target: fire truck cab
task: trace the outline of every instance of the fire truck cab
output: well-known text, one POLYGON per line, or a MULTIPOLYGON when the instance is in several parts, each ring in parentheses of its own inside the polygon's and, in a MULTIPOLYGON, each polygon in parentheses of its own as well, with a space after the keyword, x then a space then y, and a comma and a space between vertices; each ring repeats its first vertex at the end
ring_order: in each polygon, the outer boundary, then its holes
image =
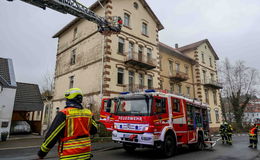
POLYGON ((108 130, 112 131, 112 140, 116 142, 121 143, 126 151, 133 151, 138 147, 152 147, 158 149, 165 157, 169 157, 173 155, 178 147, 182 145, 188 145, 199 149, 203 149, 205 140, 207 139, 209 130, 208 109, 208 105, 195 100, 172 94, 157 92, 150 90, 146 90, 145 92, 135 93, 125 93, 117 97, 111 98, 103 98, 100 114, 100 122, 104 124, 108 130))

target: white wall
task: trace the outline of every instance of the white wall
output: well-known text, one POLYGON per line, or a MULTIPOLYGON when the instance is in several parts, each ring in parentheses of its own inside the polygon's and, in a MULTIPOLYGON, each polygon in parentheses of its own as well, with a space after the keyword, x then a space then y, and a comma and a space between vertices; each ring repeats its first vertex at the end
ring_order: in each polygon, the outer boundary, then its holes
POLYGON ((258 118, 259 120, 260 118, 260 112, 245 112, 244 115, 244 122, 252 123, 252 124, 256 121, 254 120, 258 118))
POLYGON ((16 92, 16 89, 10 88, 3 88, 3 90, 4 91, 0 92, 0 135, 3 132, 10 132, 10 129, 12 116, 14 105, 15 96, 16 92), (4 121, 8 121, 8 127, 6 128, 2 128, 2 122, 4 121))

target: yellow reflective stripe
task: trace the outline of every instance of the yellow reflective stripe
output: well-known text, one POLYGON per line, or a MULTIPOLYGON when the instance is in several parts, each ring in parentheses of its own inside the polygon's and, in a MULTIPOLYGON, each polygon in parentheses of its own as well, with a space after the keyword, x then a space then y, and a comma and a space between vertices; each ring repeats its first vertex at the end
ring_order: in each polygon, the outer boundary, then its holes
POLYGON ((90 141, 90 138, 88 137, 83 137, 85 138, 72 139, 65 142, 64 143, 64 144, 71 143, 75 143, 87 141, 90 141))
POLYGON ((83 155, 89 156, 91 152, 83 152, 85 153, 73 154, 73 155, 59 156, 62 158, 77 158, 79 156, 85 156, 83 155))
POLYGON ((81 145, 69 146, 65 146, 64 145, 63 150, 72 149, 79 148, 90 147, 91 145, 92 144, 85 145, 87 144, 83 144, 81 145))
POLYGON ((91 116, 83 115, 68 115, 67 118, 81 118, 79 117, 91 118, 91 116))
POLYGON ((98 128, 97 124, 94 120, 90 120, 92 121, 92 125, 93 125, 97 128, 98 128))
POLYGON ((87 142, 90 143, 92 142, 89 140, 82 140, 80 141, 68 141, 64 143, 64 145, 76 143, 86 142, 87 144, 87 142))
POLYGON ((74 122, 73 118, 68 118, 70 119, 67 119, 68 124, 67 129, 67 137, 69 137, 73 136, 74 132, 74 122))
POLYGON ((70 109, 69 111, 68 109, 69 115, 90 115, 91 117, 92 114, 90 110, 86 109, 70 109))
POLYGON ((76 145, 86 144, 90 144, 92 142, 88 141, 84 141, 80 142, 75 142, 77 143, 73 142, 75 143, 64 144, 64 147, 76 145))
POLYGON ((41 150, 44 152, 49 152, 50 150, 50 148, 47 148, 43 143, 41 146, 41 150))
POLYGON ((62 129, 65 125, 65 121, 61 123, 54 131, 55 132, 51 132, 53 133, 46 139, 47 140, 43 143, 46 147, 50 141, 53 140, 53 139, 62 129))

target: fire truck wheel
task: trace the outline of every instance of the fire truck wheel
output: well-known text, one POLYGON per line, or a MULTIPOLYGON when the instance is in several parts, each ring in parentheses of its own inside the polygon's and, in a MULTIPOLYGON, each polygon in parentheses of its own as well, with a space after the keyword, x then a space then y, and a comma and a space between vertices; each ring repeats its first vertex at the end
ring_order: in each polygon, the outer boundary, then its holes
POLYGON ((162 152, 165 157, 170 157, 174 155, 176 148, 176 146, 174 138, 172 135, 168 134, 169 135, 166 135, 164 142, 162 144, 162 151, 164 152, 162 152))
POLYGON ((123 147, 126 151, 131 153, 135 151, 136 147, 130 144, 124 143, 123 142, 123 147))

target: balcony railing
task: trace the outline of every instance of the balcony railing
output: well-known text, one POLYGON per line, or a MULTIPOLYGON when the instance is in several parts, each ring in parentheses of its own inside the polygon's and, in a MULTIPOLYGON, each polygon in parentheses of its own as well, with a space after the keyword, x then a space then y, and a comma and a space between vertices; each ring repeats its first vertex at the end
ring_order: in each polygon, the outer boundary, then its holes
POLYGON ((222 89, 223 88, 222 84, 214 80, 211 79, 202 80, 204 81, 204 86, 209 87, 216 89, 222 89))
POLYGON ((126 55, 125 60, 125 64, 127 64, 142 67, 140 68, 144 68, 148 70, 152 69, 156 67, 156 59, 155 59, 151 57, 149 57, 143 54, 140 54, 136 52, 126 52, 125 55, 126 55))
POLYGON ((125 85, 124 86, 123 91, 125 92, 129 92, 127 91, 132 92, 139 92, 143 91, 147 89, 156 89, 154 87, 150 86, 146 86, 138 84, 127 84, 125 85))
POLYGON ((174 71, 171 72, 170 70, 169 75, 170 80, 174 81, 178 81, 179 82, 188 80, 189 78, 188 74, 183 72, 174 70, 174 71))

